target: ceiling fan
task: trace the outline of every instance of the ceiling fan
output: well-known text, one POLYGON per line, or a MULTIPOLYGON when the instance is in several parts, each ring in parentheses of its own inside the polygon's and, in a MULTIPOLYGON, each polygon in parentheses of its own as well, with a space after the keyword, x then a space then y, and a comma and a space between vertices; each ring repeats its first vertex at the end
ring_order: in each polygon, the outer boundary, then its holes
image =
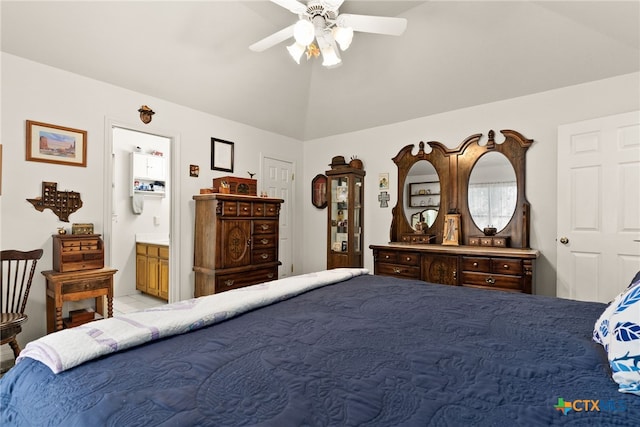
POLYGON ((332 68, 341 64, 338 47, 343 51, 348 48, 352 40, 354 31, 390 35, 400 35, 406 30, 407 20, 403 18, 348 14, 339 14, 339 8, 345 0, 310 0, 305 4, 297 0, 270 0, 274 3, 298 15, 298 21, 291 25, 253 44, 249 47, 252 51, 261 52, 292 37, 295 42, 286 48, 294 60, 299 64, 302 56, 306 51, 307 58, 317 57, 322 54, 324 66, 332 68))

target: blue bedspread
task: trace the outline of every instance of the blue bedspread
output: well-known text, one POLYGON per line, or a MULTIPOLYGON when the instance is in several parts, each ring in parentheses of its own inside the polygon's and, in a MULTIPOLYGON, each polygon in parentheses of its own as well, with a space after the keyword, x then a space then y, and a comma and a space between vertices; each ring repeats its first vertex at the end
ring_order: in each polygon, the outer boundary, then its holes
POLYGON ((26 358, 0 379, 0 425, 127 426, 367 426, 433 426, 640 425, 640 398, 620 393, 611 378, 604 350, 590 339, 594 323, 605 306, 601 304, 437 285, 378 276, 359 276, 347 281, 313 290, 300 296, 252 311, 210 327, 147 344, 89 362, 56 375, 39 362, 26 358), (565 413, 554 408, 568 402, 571 409, 565 413))

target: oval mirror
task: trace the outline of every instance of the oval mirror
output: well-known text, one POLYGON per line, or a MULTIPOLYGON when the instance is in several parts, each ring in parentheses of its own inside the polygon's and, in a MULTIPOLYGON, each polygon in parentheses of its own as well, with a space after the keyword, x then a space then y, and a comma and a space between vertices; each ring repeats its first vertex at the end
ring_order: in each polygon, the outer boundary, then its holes
POLYGON ((420 160, 413 164, 408 173, 405 182, 406 193, 405 210, 405 215, 414 230, 419 232, 424 231, 434 224, 440 208, 440 181, 435 167, 428 160, 420 160))
POLYGON ((515 211, 517 200, 517 186, 515 172, 510 162, 501 152, 488 152, 480 157, 473 168, 469 178, 468 191, 468 204, 471 217, 478 228, 482 231, 486 228, 495 228, 497 233, 508 225, 515 211))

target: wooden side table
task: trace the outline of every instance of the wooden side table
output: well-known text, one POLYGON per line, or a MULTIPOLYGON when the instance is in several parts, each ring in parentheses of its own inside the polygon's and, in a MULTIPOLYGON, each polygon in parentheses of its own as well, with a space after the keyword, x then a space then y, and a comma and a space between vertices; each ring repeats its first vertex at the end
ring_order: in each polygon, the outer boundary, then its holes
POLYGON ((46 279, 47 323, 47 334, 63 329, 63 305, 65 301, 76 301, 95 297, 96 312, 104 318, 104 296, 107 300, 107 317, 113 317, 113 276, 118 270, 106 267, 101 269, 66 272, 59 272, 51 270, 42 272, 46 279))

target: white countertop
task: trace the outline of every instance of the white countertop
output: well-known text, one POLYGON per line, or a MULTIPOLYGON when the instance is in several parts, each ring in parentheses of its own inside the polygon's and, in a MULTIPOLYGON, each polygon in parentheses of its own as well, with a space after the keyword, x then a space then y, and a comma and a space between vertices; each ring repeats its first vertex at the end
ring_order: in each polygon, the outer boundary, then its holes
POLYGON ((141 243, 158 245, 169 246, 170 243, 169 236, 165 234, 149 233, 140 233, 136 235, 136 243, 141 243))

